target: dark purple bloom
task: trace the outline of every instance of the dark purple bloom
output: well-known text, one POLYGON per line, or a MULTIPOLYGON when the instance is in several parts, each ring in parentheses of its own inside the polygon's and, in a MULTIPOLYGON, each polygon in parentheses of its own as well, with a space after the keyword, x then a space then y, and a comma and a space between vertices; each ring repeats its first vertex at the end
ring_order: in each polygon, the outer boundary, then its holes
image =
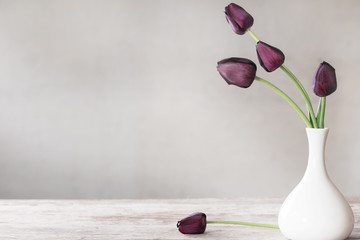
POLYGON ((206 222, 206 216, 204 213, 198 212, 196 213, 194 213, 183 219, 179 221, 178 220, 177 226, 179 231, 184 234, 201 234, 205 232, 207 220, 206 222))
POLYGON ((312 87, 315 94, 320 97, 324 97, 329 95, 333 93, 337 88, 337 84, 335 70, 330 64, 324 61, 318 67, 312 80, 312 87))
POLYGON ((253 82, 255 78, 256 74, 257 67, 256 67, 255 63, 248 59, 242 58, 228 58, 222 60, 218 62, 217 69, 220 74, 226 82, 230 85, 230 84, 245 88, 249 87, 253 82))
POLYGON ((232 3, 225 7, 225 10, 226 18, 232 29, 235 33, 242 35, 253 25, 254 20, 252 16, 248 13, 241 7, 236 4, 232 3))
POLYGON ((258 41, 256 48, 258 59, 260 64, 267 72, 271 72, 275 70, 283 64, 285 59, 285 55, 282 52, 282 51, 261 41, 258 41))

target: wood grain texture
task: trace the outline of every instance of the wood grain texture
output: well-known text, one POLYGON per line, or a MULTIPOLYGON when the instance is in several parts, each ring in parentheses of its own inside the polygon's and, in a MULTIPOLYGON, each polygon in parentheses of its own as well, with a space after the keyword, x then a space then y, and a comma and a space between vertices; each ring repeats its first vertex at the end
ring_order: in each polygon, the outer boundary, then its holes
MULTIPOLYGON (((48 240, 52 239, 63 240, 106 240, 129 239, 133 240, 140 239, 167 239, 171 240, 186 239, 255 239, 278 240, 285 239, 277 229, 272 229, 246 226, 215 224, 208 224, 205 234, 199 235, 184 235, 178 232, 176 225, 177 221, 191 213, 199 211, 205 212, 209 220, 233 220, 277 224, 277 216, 281 203, 281 199, 185 199, 179 200, 172 200, 0 200, 0 240, 22 239, 31 240, 48 240)), ((354 212, 356 221, 355 228, 349 239, 360 239, 360 199, 351 199, 350 204, 354 212)))

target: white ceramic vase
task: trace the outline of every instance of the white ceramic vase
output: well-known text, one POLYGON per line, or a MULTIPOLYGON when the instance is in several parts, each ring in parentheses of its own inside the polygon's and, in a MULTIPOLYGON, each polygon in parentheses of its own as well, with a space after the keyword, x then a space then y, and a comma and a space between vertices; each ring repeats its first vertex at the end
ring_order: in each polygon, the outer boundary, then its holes
POLYGON ((283 235, 289 239, 296 240, 327 240, 344 239, 348 237, 352 231, 354 226, 354 218, 352 210, 342 194, 332 182, 327 173, 325 163, 325 145, 329 129, 320 129, 306 128, 308 138, 309 148, 309 153, 308 164, 304 175, 301 181, 293 190, 286 199, 280 209, 278 220, 279 228, 283 235))

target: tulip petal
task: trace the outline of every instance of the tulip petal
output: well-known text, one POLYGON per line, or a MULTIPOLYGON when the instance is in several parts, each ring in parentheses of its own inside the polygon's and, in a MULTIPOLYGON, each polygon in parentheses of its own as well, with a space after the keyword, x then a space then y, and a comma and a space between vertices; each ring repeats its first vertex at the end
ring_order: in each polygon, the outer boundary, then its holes
POLYGON ((255 64, 251 60, 243 58, 228 58, 222 60, 218 62, 217 70, 226 82, 230 85, 235 85, 244 88, 248 88, 253 82, 255 78, 257 68, 255 64))
POLYGON ((225 12, 226 18, 233 31, 238 34, 243 35, 253 24, 254 20, 252 16, 241 7, 234 3, 232 3, 225 7, 225 12))
POLYGON ((201 234, 205 232, 207 220, 206 222, 206 216, 204 213, 198 212, 196 213, 194 213, 183 219, 179 221, 178 220, 177 226, 179 231, 184 234, 201 234))
POLYGON ((274 47, 263 42, 259 41, 256 46, 256 48, 258 59, 260 64, 267 72, 271 72, 275 70, 283 64, 285 59, 285 55, 282 52, 282 51, 277 48, 274 47))
POLYGON ((227 21, 234 32, 240 35, 243 35, 245 33, 235 21, 227 15, 225 16, 227 21))
POLYGON ((316 71, 312 80, 312 87, 315 94, 320 97, 324 97, 329 95, 336 91, 337 87, 337 84, 335 70, 330 64, 324 61, 324 62, 319 65, 316 71))

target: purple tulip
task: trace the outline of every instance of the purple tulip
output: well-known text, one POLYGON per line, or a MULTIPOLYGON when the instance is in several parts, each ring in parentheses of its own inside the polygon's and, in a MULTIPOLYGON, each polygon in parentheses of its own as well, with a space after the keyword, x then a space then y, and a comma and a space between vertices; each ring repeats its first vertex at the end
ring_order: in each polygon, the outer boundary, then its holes
POLYGON ((201 234, 205 232, 207 220, 206 222, 206 216, 204 213, 198 212, 196 213, 194 213, 183 219, 179 221, 178 220, 177 226, 179 231, 184 234, 201 234))
POLYGON ((220 74, 226 82, 230 85, 230 84, 238 86, 244 88, 248 88, 253 82, 255 78, 256 74, 257 67, 256 67, 255 63, 248 59, 242 58, 228 58, 222 60, 218 62, 217 69, 220 74))
POLYGON ((282 51, 261 41, 258 41, 256 48, 258 59, 260 63, 260 64, 267 72, 271 72, 275 70, 283 64, 285 59, 285 55, 282 52, 282 51))
POLYGON ((253 25, 254 20, 252 16, 248 13, 241 7, 236 4, 232 3, 225 7, 225 10, 226 18, 232 29, 235 33, 242 35, 253 25))
POLYGON ((335 70, 330 64, 324 61, 318 67, 312 80, 312 87, 315 94, 320 97, 324 97, 329 95, 333 93, 337 88, 337 84, 335 70))

